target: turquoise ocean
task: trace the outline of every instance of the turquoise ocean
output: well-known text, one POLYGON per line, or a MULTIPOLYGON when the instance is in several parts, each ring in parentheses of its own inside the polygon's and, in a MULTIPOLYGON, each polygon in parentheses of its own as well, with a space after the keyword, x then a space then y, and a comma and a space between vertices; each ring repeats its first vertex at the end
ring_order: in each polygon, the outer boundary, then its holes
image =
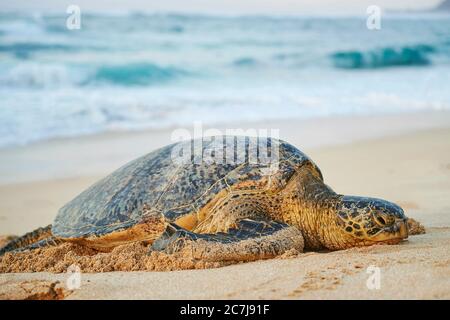
POLYGON ((154 129, 183 126, 190 127, 193 121, 203 121, 209 124, 282 119, 303 119, 341 115, 366 115, 450 109, 450 16, 439 15, 387 16, 382 19, 381 30, 367 30, 365 17, 330 17, 217 16, 131 13, 117 14, 81 13, 81 30, 69 30, 66 26, 66 14, 50 14, 0 13, 0 148, 31 143, 52 138, 86 135, 103 132, 154 129))

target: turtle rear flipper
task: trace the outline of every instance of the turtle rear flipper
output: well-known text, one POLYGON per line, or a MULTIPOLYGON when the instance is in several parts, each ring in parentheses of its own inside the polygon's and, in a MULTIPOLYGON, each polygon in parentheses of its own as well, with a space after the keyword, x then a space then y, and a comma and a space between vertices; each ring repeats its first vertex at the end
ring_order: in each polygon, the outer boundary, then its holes
POLYGON ((39 228, 20 237, 14 239, 9 242, 3 247, 0 250, 0 256, 1 256, 8 252, 17 251, 22 251, 22 249, 27 248, 40 241, 47 238, 52 236, 51 228, 52 230, 52 225, 47 225, 49 226, 39 228))
POLYGON ((291 249, 294 249, 300 252, 303 250, 304 242, 301 232, 296 228, 283 223, 272 221, 257 221, 249 219, 243 219, 238 222, 236 228, 229 229, 227 233, 205 234, 194 233, 186 230, 172 223, 168 225, 165 231, 150 247, 150 251, 162 251, 169 254, 181 251, 185 249, 190 250, 194 258, 206 261, 250 261, 262 259, 272 258, 282 254, 291 249))
POLYGON ((11 252, 19 252, 41 248, 56 246, 64 242, 64 240, 56 238, 57 237, 51 236, 46 238, 45 238, 29 245, 14 250, 11 252))

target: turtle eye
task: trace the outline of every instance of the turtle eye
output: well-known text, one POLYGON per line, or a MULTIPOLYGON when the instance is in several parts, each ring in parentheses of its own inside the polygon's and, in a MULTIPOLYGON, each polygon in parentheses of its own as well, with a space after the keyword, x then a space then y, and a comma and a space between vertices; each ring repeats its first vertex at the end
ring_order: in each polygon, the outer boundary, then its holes
POLYGON ((380 223, 378 224, 384 225, 386 224, 385 219, 381 216, 376 216, 377 223, 378 222, 380 223))
POLYGON ((378 225, 383 227, 391 225, 394 221, 394 219, 378 211, 374 211, 373 216, 375 221, 378 225))

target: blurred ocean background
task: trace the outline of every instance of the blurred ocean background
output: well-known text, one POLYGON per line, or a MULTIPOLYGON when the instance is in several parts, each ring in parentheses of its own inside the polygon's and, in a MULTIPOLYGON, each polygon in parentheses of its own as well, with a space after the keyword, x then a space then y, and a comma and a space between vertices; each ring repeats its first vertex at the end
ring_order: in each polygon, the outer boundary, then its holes
POLYGON ((81 30, 67 30, 66 15, 0 13, 0 147, 20 145, 57 137, 70 137, 109 131, 154 129, 179 126, 191 127, 193 121, 203 121, 209 124, 282 119, 297 119, 342 115, 364 115, 450 109, 450 15, 383 16, 381 31, 367 30, 365 17, 309 17, 221 16, 129 13, 119 14, 81 14, 81 30))

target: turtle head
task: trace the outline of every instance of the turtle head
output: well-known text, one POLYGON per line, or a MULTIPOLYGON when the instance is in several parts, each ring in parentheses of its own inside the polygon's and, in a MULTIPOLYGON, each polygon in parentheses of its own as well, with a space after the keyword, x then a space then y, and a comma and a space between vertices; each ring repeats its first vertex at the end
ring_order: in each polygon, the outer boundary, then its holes
POLYGON ((350 196, 343 196, 340 201, 337 207, 337 224, 344 234, 345 242, 351 244, 351 246, 361 246, 373 244, 377 242, 392 243, 397 243, 408 237, 407 220, 401 207, 391 202, 385 200, 373 198, 350 196))

